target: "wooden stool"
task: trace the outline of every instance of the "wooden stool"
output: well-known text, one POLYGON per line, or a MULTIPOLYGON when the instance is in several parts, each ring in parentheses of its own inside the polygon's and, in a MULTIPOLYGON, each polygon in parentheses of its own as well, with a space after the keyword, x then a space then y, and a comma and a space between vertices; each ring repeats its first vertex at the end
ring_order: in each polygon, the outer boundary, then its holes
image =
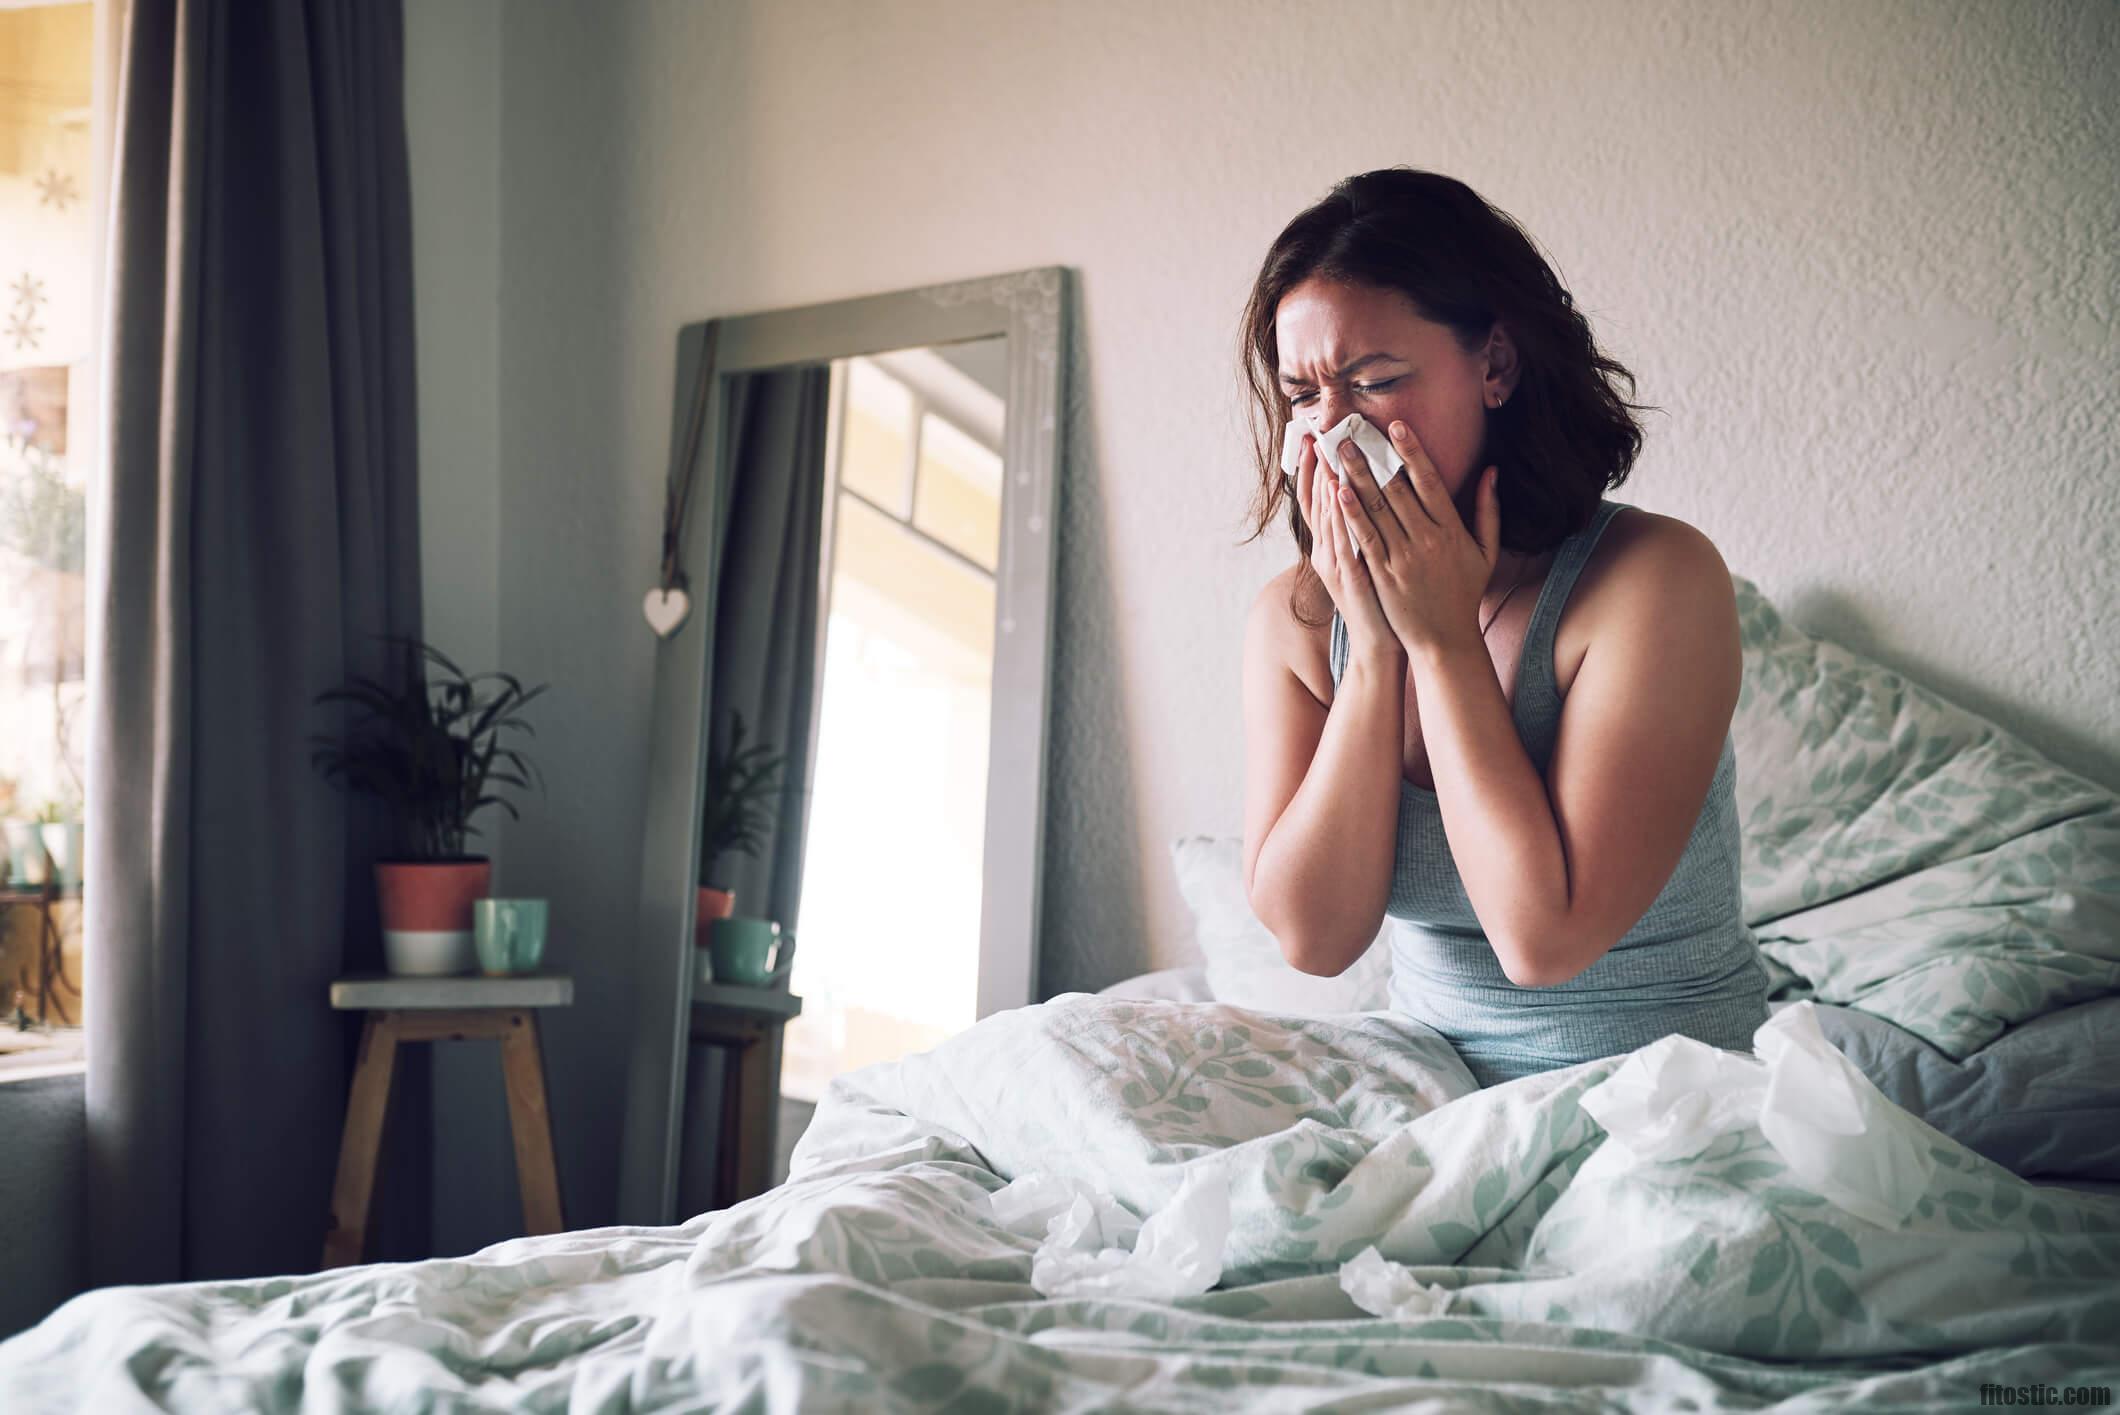
POLYGON ((333 1009, 367 1011, 350 1091, 321 1265, 325 1269, 361 1262, 398 1044, 448 1040, 499 1039, 526 1234, 552 1234, 564 1229, 536 1008, 572 1004, 572 980, 566 975, 535 974, 516 977, 421 977, 366 975, 336 980, 329 991, 333 1009))
MULTIPOLYGON (((696 1192, 697 1178, 682 1174, 680 1204, 695 1211, 726 1208, 771 1188, 776 1155, 782 1042, 785 1024, 802 1010, 802 998, 784 990, 732 984, 694 983, 689 1031, 691 1042, 725 1049, 718 1131, 714 1145, 712 1181, 703 1204, 696 1192)), ((699 1157, 695 1138, 685 1147, 696 1174, 699 1157)))

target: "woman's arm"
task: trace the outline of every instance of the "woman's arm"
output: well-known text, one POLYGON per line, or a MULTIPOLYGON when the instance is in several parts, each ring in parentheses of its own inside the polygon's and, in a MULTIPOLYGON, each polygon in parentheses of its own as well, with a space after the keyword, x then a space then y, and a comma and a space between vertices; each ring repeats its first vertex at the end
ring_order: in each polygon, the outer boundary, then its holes
POLYGON ((1245 793, 1244 860, 1249 901, 1255 914, 1278 941, 1289 963, 1303 972, 1332 977, 1350 967, 1376 937, 1388 899, 1395 848, 1403 732, 1405 654, 1396 644, 1352 654, 1328 710, 1293 669, 1297 654, 1310 647, 1287 609, 1291 572, 1275 577, 1259 594, 1248 617, 1244 651, 1245 793))
POLYGON ((1541 779, 1513 728, 1509 709, 1486 654, 1472 645, 1412 655, 1423 734, 1435 780, 1442 822, 1464 889, 1505 972, 1519 987, 1551 986, 1577 976, 1627 933, 1669 883, 1706 798, 1742 685, 1741 635, 1730 573, 1710 539, 1681 521, 1660 518, 1607 528, 1603 568, 1585 574, 1574 593, 1590 627, 1590 645, 1566 695, 1545 780, 1541 779))

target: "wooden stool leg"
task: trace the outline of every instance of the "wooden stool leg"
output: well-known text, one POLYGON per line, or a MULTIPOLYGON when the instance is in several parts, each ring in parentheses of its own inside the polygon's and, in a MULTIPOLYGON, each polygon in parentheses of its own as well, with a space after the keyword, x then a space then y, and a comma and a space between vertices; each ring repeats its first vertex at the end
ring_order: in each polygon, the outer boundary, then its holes
POLYGON ((775 1110, 777 1105, 778 1053, 771 1040, 761 1039, 744 1048, 736 1067, 738 1075, 735 1131, 735 1203, 765 1192, 771 1185, 774 1160, 775 1110))
POLYGON ((348 1102, 321 1266, 326 1269, 361 1262, 380 1148, 390 1095, 397 1041, 394 1013, 372 1010, 366 1016, 348 1102))
POLYGON ((564 1227, 537 1018, 532 1011, 511 1015, 509 1028, 502 1042, 502 1056, 526 1233, 536 1235, 562 1232, 564 1227))
POLYGON ((721 1048, 722 1081, 715 1152, 715 1178, 712 1207, 718 1210, 730 1207, 741 1200, 741 1126, 743 1106, 743 1083, 746 1061, 757 1049, 756 1041, 736 1041, 721 1048))

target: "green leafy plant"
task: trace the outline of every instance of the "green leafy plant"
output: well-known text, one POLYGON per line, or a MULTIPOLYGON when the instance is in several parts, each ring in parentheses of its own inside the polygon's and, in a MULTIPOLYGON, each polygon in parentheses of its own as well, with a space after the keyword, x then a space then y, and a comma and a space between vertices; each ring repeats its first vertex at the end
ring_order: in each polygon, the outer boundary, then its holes
POLYGON ((776 818, 772 802, 784 792, 779 779, 787 758, 764 742, 745 745, 747 729, 741 714, 732 710, 725 719, 726 729, 710 738, 706 776, 702 837, 702 882, 714 888, 721 859, 733 853, 755 858, 776 818))
POLYGON ((518 749, 500 745, 503 732, 535 733, 518 711, 546 690, 545 684, 526 689, 513 675, 497 672, 468 675, 444 654, 419 640, 391 636, 384 640, 400 647, 406 655, 401 689, 360 675, 317 697, 316 704, 346 703, 360 710, 343 735, 313 734, 312 761, 326 778, 355 792, 380 797, 391 807, 402 860, 432 862, 465 858, 467 837, 479 834, 470 819, 482 809, 496 804, 520 820, 513 802, 489 791, 495 785, 543 789, 534 761, 518 749), (480 691, 488 683, 499 685, 491 692, 480 691))

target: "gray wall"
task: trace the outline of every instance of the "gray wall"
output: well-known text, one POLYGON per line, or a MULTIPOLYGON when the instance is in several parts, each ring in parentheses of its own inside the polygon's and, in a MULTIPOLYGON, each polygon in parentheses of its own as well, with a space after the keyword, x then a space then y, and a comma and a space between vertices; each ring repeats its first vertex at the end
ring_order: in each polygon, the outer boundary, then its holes
POLYGON ((0 1081, 0 1339, 28 1327, 79 1290, 84 1282, 85 1262, 82 1206, 83 1173, 84 1081, 78 1074, 0 1081))
MULTIPOLYGON (((473 673, 504 667, 499 655, 501 529, 499 510, 500 65, 498 0, 407 0, 406 109, 412 176, 419 377, 423 589, 426 638, 473 673)), ((493 1154, 512 1156, 496 1042, 463 1042, 434 1047, 433 1210, 437 1253, 460 1254, 520 1231, 511 1171, 494 1169, 493 1154)), ((476 822, 485 836, 476 846, 495 859, 495 890, 537 892, 536 882, 509 881, 501 858, 498 812, 491 809, 476 822)))
MULTIPOLYGON (((1925 680, 2080 771, 2120 783, 2115 665, 2095 629, 2115 616, 2117 346, 2114 152, 2120 149, 2120 7, 2040 0, 1700 7, 1691 0, 1541 4, 1382 3, 1345 9, 1191 0, 1163 4, 515 3, 498 12, 417 5, 414 29, 468 46, 462 64, 485 65, 498 23, 498 650, 508 668, 555 684, 538 722, 553 792, 505 841, 504 885, 554 897, 554 958, 577 974, 580 1001, 552 1026, 556 1115, 572 1218, 607 1221, 615 1189, 652 650, 638 604, 653 575, 676 330, 687 321, 1060 262, 1082 274, 1061 547, 1044 986, 1081 989, 1192 956, 1166 853, 1173 836, 1240 829, 1240 625, 1254 592, 1291 554, 1280 534, 1239 545, 1249 472, 1234 354, 1238 311, 1267 242, 1294 212, 1349 172, 1403 161, 1456 174, 1519 218, 1551 256, 1607 346, 1640 376, 1650 444, 1622 498, 1695 524, 1799 621, 1925 680)), ((507 1201, 506 1146, 484 1141, 448 1182, 507 1201)), ((449 90, 440 121, 487 100, 467 86, 449 90)))

